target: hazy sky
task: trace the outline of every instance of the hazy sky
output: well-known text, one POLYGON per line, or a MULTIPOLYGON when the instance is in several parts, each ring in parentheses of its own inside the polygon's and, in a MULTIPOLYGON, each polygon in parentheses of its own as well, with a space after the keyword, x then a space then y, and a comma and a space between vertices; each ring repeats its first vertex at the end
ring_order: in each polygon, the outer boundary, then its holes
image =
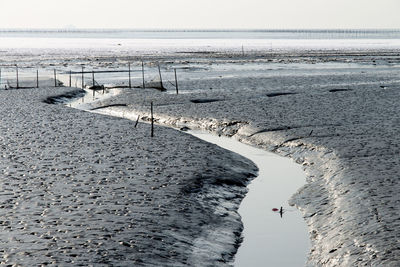
POLYGON ((0 28, 58 28, 71 25, 81 28, 160 28, 164 29, 175 28, 256 28, 260 29, 279 28, 400 28, 400 0, 139 0, 0 0, 0 28))

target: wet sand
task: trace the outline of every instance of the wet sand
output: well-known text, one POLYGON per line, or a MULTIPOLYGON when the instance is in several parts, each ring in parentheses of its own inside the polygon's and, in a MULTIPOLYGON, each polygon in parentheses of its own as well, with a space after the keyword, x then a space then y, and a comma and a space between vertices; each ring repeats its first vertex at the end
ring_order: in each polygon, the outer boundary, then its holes
MULTIPOLYGON (((289 202, 300 209, 311 233, 312 246, 308 264, 317 266, 358 265, 376 265, 395 266, 400 260, 397 237, 399 207, 397 194, 399 190, 398 167, 399 142, 398 138, 399 112, 398 102, 400 82, 398 76, 400 57, 398 50, 380 49, 364 51, 306 51, 262 52, 243 57, 235 53, 218 52, 152 55, 145 59, 155 62, 160 60, 165 62, 163 69, 172 80, 172 67, 183 67, 179 77, 182 94, 161 93, 154 90, 126 90, 120 96, 89 106, 94 108, 106 105, 118 105, 106 111, 113 113, 140 114, 143 121, 149 121, 149 104, 153 100, 157 123, 178 127, 198 128, 236 138, 241 141, 291 158, 304 167, 308 182, 289 202)), ((205 234, 194 242, 175 235, 171 240, 177 239, 181 248, 191 248, 192 254, 187 250, 167 258, 169 262, 185 264, 207 258, 211 262, 230 261, 233 257, 241 230, 239 218, 232 207, 222 215, 223 221, 217 220, 216 225, 224 225, 222 229, 214 227, 217 231, 200 231, 195 224, 182 228, 184 232, 205 234), (230 232, 229 240, 216 244, 206 240, 215 240, 218 232, 221 238, 230 232), (219 253, 212 253, 203 247, 211 248, 219 253)), ((4 114, 16 107, 15 100, 20 103, 5 124, 23 127, 16 132, 12 126, 3 126, 3 132, 12 134, 4 138, 4 148, 18 146, 11 140, 20 140, 22 150, 29 151, 31 142, 38 136, 57 138, 51 133, 66 128, 66 123, 73 120, 58 117, 65 112, 53 107, 46 113, 39 113, 40 120, 32 115, 32 108, 26 110, 17 95, 3 97, 4 114), (18 139, 23 129, 37 129, 37 125, 20 120, 28 113, 42 127, 51 127, 44 131, 37 130, 28 138, 18 139)), ((189 198, 194 204, 186 208, 189 215, 203 207, 213 219, 213 209, 225 200, 224 209, 233 201, 243 196, 248 178, 234 180, 238 187, 218 187, 218 189, 237 190, 233 195, 223 193, 217 205, 208 194, 214 189, 215 177, 203 172, 205 164, 213 163, 203 156, 209 152, 197 154, 199 161, 194 166, 200 170, 194 180, 205 175, 207 192, 199 199, 189 198)), ((48 60, 61 65, 66 62, 78 65, 82 62, 95 62, 94 66, 113 66, 133 60, 140 60, 140 55, 98 58, 102 51, 93 56, 61 54, 48 60)), ((66 145, 73 141, 72 136, 103 134, 110 128, 108 123, 100 123, 94 129, 88 130, 95 120, 93 113, 80 122, 80 131, 62 134, 66 145)), ((137 254, 154 261, 163 259, 167 252, 155 249, 156 258, 144 253, 143 248, 154 244, 146 241, 147 232, 139 238, 143 247, 137 254)), ((220 158, 219 173, 228 173, 235 164, 227 165, 226 159, 220 158)), ((49 165, 59 158, 57 151, 61 146, 47 152, 49 165)), ((13 165, 18 156, 11 153, 5 155, 4 167, 13 165)), ((117 147, 136 142, 125 137, 118 141, 117 147)), ((110 247, 116 263, 121 256, 116 247, 110 247)), ((114 129, 113 136, 132 135, 130 130, 119 133, 114 129)), ((127 162, 122 159, 123 164, 116 163, 124 175, 127 162)), ((149 219, 142 224, 152 225, 153 217, 146 213, 149 219)), ((138 166, 146 166, 148 158, 144 157, 138 166)), ((249 163, 243 165, 243 171, 254 167, 249 163)), ((86 165, 78 170, 86 175, 88 170, 86 165)), ((34 64, 34 54, 25 64, 34 64)), ((176 165, 169 163, 159 173, 176 165)), ((18 257, 8 250, 7 258, 18 257)), ((73 158, 73 162, 82 162, 84 158, 73 158)), ((5 205, 4 213, 13 207, 5 205)), ((189 147, 191 139, 183 139, 189 147)), ((144 140, 138 147, 147 147, 144 140)), ((6 203, 13 201, 6 195, 6 203)), ((41 170, 50 167, 39 165, 41 170)), ((48 107, 37 106, 42 111, 48 107)), ((63 148, 62 152, 67 154, 69 150, 63 148)), ((11 192, 17 185, 12 183, 11 192)), ((28 154, 31 159, 37 154, 28 154)), ((112 156, 119 149, 113 149, 112 156)), ((3 226, 7 229, 9 221, 3 226)))
POLYGON ((217 262, 228 264, 236 249, 242 226, 234 207, 246 193, 245 183, 255 175, 256 167, 246 159, 190 136, 168 128, 156 126, 155 138, 149 138, 149 126, 143 123, 135 129, 132 121, 77 110, 61 105, 47 103, 49 97, 67 95, 81 91, 76 89, 50 87, 30 90, 0 90, 1 112, 8 115, 2 117, 1 130, 2 158, 0 162, 2 173, 0 204, 0 237, 1 264, 33 266, 40 265, 85 265, 186 266, 213 265, 217 262))
MULTIPOLYGON (((175 127, 197 128, 236 138, 240 140, 291 158, 304 167, 307 177, 307 184, 289 202, 300 209, 311 233, 312 248, 307 264, 332 266, 341 265, 395 265, 400 257, 396 239, 398 200, 396 193, 399 186, 397 177, 398 167, 398 128, 399 112, 397 102, 400 84, 398 74, 400 55, 396 52, 383 51, 343 55, 320 52, 319 57, 310 59, 307 53, 281 59, 290 67, 294 60, 304 60, 306 67, 286 70, 285 66, 264 76, 252 76, 250 69, 227 76, 233 69, 221 70, 225 75, 182 80, 179 85, 188 91, 192 90, 190 94, 161 94, 152 90, 127 90, 122 98, 102 102, 97 105, 106 105, 111 103, 126 104, 128 107, 116 107, 106 111, 115 114, 123 112, 141 115, 142 120, 149 120, 149 102, 154 101, 157 122, 175 127)), ((231 60, 232 68, 242 69, 243 60, 231 60)), ((277 65, 270 64, 272 70, 277 65)), ((228 67, 228 62, 222 65, 228 67)))

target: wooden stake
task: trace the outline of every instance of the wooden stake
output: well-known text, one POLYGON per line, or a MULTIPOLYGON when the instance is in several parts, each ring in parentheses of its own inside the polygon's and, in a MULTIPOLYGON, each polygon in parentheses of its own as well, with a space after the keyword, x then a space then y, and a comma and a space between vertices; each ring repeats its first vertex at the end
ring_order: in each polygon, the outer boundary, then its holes
POLYGON ((72 80, 71 82, 72 78, 72 72, 70 69, 69 74, 69 87, 73 87, 71 85, 72 80))
POLYGON ((37 69, 36 74, 36 88, 39 88, 39 74, 37 69))
POLYGON ((129 71, 128 69, 129 75, 129 87, 131 90, 131 67, 130 63, 128 63, 128 67, 129 71))
POLYGON ((54 86, 57 87, 57 82, 56 75, 56 71, 54 68, 54 86))
POLYGON ((160 65, 158 62, 158 67, 160 80, 161 90, 163 87, 162 77, 161 74, 160 65))
POLYGON ((140 116, 139 114, 138 116, 134 127, 136 128, 138 124, 140 116))
POLYGON ((93 87, 92 85, 93 95, 93 100, 95 97, 95 91, 96 93, 95 88, 95 84, 94 71, 92 71, 92 83, 93 87))
POLYGON ((154 137, 154 124, 153 109, 153 102, 151 102, 151 137, 154 137))
POLYGON ((81 78, 82 84, 82 89, 84 89, 84 67, 82 66, 81 78))
POLYGON ((1 67, 0 69, 0 88, 1 86, 1 67))
POLYGON ((19 88, 19 76, 18 67, 16 64, 16 72, 17 86, 16 86, 18 90, 19 88))
POLYGON ((179 92, 178 91, 178 82, 177 77, 176 68, 174 68, 175 79, 176 91, 177 96, 179 92))
POLYGON ((145 83, 144 68, 144 63, 142 60, 142 75, 143 85, 143 89, 145 89, 145 83))

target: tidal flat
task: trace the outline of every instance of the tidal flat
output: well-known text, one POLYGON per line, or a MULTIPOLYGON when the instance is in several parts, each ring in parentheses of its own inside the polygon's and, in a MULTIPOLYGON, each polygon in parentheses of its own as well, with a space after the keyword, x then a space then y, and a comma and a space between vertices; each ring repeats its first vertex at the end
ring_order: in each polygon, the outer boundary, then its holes
POLYGON ((53 67, 61 73, 57 78, 68 86, 68 70, 73 69, 72 86, 79 86, 81 66, 85 65, 85 78, 90 85, 92 71, 123 69, 122 73, 95 73, 96 83, 127 85, 127 65, 131 62, 133 88, 118 89, 120 93, 109 98, 81 104, 78 111, 67 106, 44 103, 47 98, 79 92, 79 88, 53 87, 44 83, 41 89, 1 90, 3 115, 2 124, 3 205, 1 249, 4 264, 36 265, 41 264, 134 264, 146 266, 231 265, 241 240, 242 224, 237 210, 247 191, 246 187, 258 172, 256 166, 245 158, 161 125, 178 128, 200 129, 237 139, 242 142, 291 158, 303 167, 308 181, 288 201, 301 211, 310 233, 311 247, 307 264, 312 266, 363 265, 395 266, 400 261, 399 232, 399 124, 400 51, 392 47, 387 48, 366 46, 362 49, 349 48, 331 49, 261 49, 256 51, 169 49, 157 53, 153 51, 137 52, 123 48, 110 47, 93 49, 68 48, 49 50, 45 48, 2 48, 2 86, 15 83, 14 64, 19 64, 24 87, 34 86, 36 67, 40 66, 47 79, 52 77, 53 67), (161 66, 166 92, 141 88, 143 59, 146 82, 159 82, 157 64, 161 66), (154 104, 155 138, 149 138, 150 102, 154 104), (179 95, 175 91, 174 68, 178 71, 179 95), (136 128, 134 122, 123 118, 135 120, 138 115, 141 121, 136 128), (87 113, 91 109, 98 113, 87 113))

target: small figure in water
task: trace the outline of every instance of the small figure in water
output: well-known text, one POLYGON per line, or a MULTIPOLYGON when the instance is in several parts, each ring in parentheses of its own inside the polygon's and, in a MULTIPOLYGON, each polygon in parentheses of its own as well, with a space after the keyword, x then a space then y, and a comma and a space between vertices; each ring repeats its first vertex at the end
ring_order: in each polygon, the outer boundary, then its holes
POLYGON ((283 216, 284 211, 282 206, 279 208, 281 209, 273 208, 272 211, 277 212, 279 212, 281 219, 283 216))

